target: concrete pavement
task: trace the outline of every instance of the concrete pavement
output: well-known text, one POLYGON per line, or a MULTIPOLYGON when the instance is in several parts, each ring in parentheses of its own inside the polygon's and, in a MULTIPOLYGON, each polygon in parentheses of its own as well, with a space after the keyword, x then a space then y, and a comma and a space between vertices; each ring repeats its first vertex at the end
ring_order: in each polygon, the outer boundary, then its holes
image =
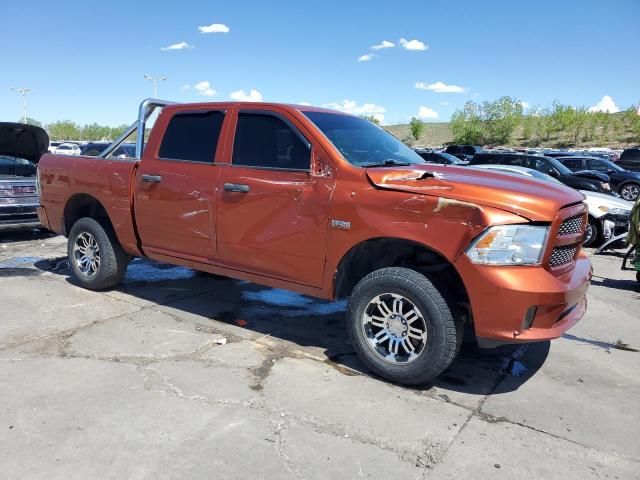
POLYGON ((238 281, 199 275, 189 270, 136 260, 131 265, 123 287, 96 294, 70 284, 62 259, 65 249, 64 238, 21 234, 0 234, 0 471, 4 479, 157 478, 434 478, 534 478, 539 479, 640 478, 640 413, 637 406, 640 395, 640 332, 639 319, 640 291, 631 272, 621 272, 616 256, 594 257, 595 274, 588 314, 566 337, 550 343, 486 351, 468 347, 435 385, 416 389, 397 387, 372 376, 359 362, 347 340, 343 324, 344 306, 238 281))

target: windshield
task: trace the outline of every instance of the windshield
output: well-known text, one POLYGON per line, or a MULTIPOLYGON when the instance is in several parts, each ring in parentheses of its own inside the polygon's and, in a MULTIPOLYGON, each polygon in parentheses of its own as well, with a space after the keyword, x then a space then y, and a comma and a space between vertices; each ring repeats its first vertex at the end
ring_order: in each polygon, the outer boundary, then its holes
POLYGON ((375 125, 368 120, 353 116, 323 112, 308 111, 304 113, 322 132, 342 154, 347 161, 353 165, 361 167, 374 166, 424 164, 425 162, 420 156, 393 136, 381 128, 375 125))
POLYGON ((34 176, 36 173, 36 165, 33 163, 25 159, 14 157, 0 156, 0 175, 15 176, 34 176))
POLYGON ((573 173, 571 170, 555 158, 547 157, 546 160, 554 166, 561 174, 566 175, 572 175, 573 173))

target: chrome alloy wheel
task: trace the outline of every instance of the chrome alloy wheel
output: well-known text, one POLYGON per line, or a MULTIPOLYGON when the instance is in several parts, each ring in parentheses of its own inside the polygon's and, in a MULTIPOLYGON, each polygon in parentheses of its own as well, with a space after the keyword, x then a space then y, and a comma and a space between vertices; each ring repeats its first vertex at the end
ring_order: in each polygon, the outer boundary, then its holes
POLYGON ((630 184, 625 186, 624 186, 620 192, 621 197, 628 201, 635 201, 640 195, 640 187, 635 184, 630 184))
POLYGON ((94 236, 87 232, 83 232, 76 238, 73 249, 74 259, 80 272, 87 277, 92 277, 98 272, 100 265, 100 251, 96 240, 94 236))
POLYGON ((415 304, 406 298, 398 294, 386 293, 374 297, 367 306, 362 317, 362 327, 369 347, 383 360, 394 364, 405 364, 415 361, 425 349, 427 340, 427 328, 425 318, 415 304))

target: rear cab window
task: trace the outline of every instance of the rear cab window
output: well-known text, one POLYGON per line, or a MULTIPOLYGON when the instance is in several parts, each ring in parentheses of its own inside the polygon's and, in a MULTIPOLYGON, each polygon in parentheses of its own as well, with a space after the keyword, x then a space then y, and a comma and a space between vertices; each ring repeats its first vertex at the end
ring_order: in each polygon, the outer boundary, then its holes
POLYGON ((214 162, 218 143, 225 115, 225 111, 198 111, 196 112, 178 112, 171 119, 165 131, 159 150, 158 157, 162 160, 184 161, 210 164, 214 162))
POLYGON ((258 168, 309 171, 311 167, 311 145, 298 129, 287 120, 274 112, 262 111, 239 111, 233 146, 232 165, 258 168))

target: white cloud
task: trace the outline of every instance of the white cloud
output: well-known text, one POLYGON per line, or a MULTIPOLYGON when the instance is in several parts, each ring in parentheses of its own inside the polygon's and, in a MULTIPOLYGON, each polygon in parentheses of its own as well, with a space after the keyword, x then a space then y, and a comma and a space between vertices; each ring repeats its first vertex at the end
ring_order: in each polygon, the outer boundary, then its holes
POLYGON ((395 47, 395 43, 385 40, 384 40, 379 44, 377 44, 370 47, 372 49, 377 50, 391 48, 395 47))
POLYGON ((436 111, 426 106, 420 106, 418 110, 418 117, 424 119, 436 119, 440 116, 439 115, 436 111))
POLYGON ((298 105, 305 106, 312 106, 312 104, 308 102, 299 102, 298 105))
POLYGON ((530 104, 529 103, 525 101, 521 101, 520 103, 524 111, 525 110, 530 108, 530 104))
POLYGON ((161 48, 162 51, 178 50, 189 49, 193 49, 194 47, 186 42, 181 42, 173 44, 172 44, 166 47, 161 48))
POLYGON ((455 85, 449 85, 440 81, 430 84, 425 83, 427 82, 419 82, 419 81, 415 83, 415 88, 425 90, 432 91, 438 93, 463 93, 467 91, 467 89, 463 87, 455 85))
POLYGON ((372 54, 365 54, 357 58, 358 63, 359 62, 363 62, 370 61, 376 55, 372 54))
POLYGON ((230 28, 224 24, 223 24, 214 23, 209 25, 203 26, 199 26, 198 29, 201 33, 228 33, 230 30, 230 28))
POLYGON ((194 85, 193 88, 198 91, 200 95, 206 96, 210 97, 216 95, 217 92, 212 88, 209 81, 201 81, 194 85))
POLYGON ((429 46, 420 41, 415 39, 411 40, 407 40, 402 37, 399 42, 401 46, 407 50, 416 51, 421 51, 428 50, 429 46))
POLYGON ((230 94, 230 98, 237 101, 262 102, 263 98, 262 94, 258 90, 252 89, 247 93, 243 90, 239 90, 235 91, 230 94))
POLYGON ((187 90, 191 88, 191 86, 187 84, 185 84, 180 87, 180 90, 187 90))
POLYGON ((350 100, 343 100, 341 103, 333 102, 323 105, 323 107, 332 109, 355 115, 371 115, 381 122, 384 122, 384 114, 387 110, 383 107, 372 103, 366 103, 359 106, 356 101, 350 100))
POLYGON ((438 103, 443 106, 447 106, 451 103, 447 101, 443 101, 438 103))
POLYGON ((599 112, 616 113, 620 111, 620 110, 611 96, 605 95, 597 104, 593 106, 588 109, 589 112, 599 112))

